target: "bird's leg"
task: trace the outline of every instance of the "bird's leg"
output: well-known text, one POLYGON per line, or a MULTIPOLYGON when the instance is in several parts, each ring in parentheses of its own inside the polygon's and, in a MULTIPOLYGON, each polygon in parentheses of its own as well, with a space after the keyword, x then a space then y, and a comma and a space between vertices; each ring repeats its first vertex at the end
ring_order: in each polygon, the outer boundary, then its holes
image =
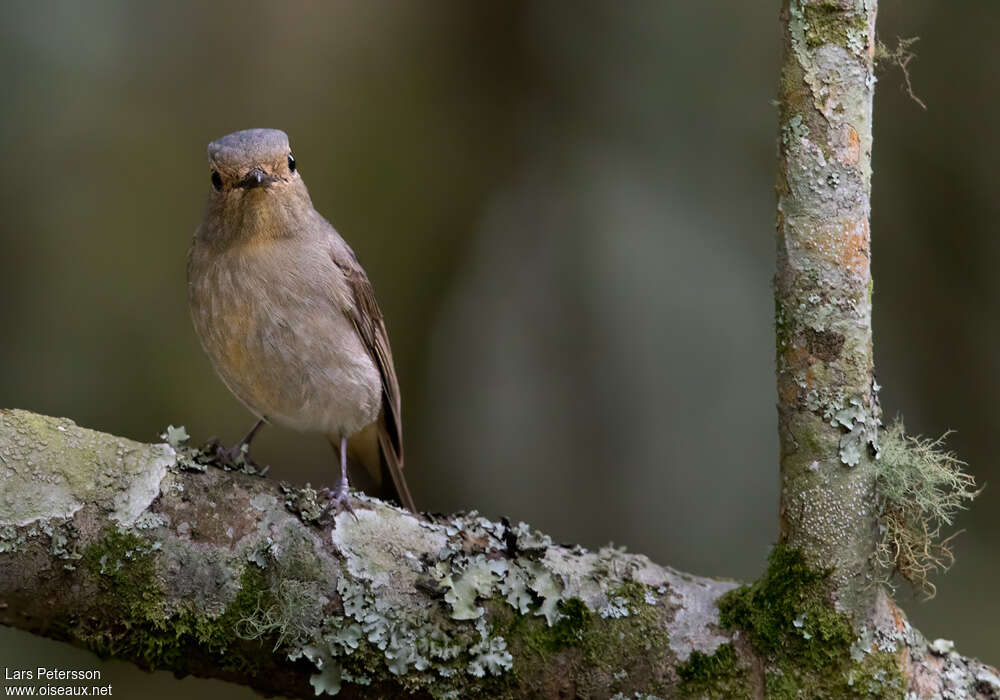
POLYGON ((254 425, 242 440, 238 443, 228 448, 224 448, 219 444, 216 449, 217 455, 222 461, 240 466, 247 465, 257 470, 258 466, 252 459, 249 454, 250 445, 256 434, 266 422, 266 418, 261 417, 254 425))
POLYGON ((351 513, 357 521, 357 516, 350 504, 349 483, 347 471, 347 439, 343 435, 340 440, 339 449, 340 466, 341 474, 340 479, 334 490, 327 489, 323 489, 324 494, 329 497, 329 502, 324 512, 329 512, 332 508, 337 514, 345 510, 351 513))
POLYGON ((265 418, 260 418, 236 447, 239 452, 248 456, 250 444, 258 431, 266 422, 265 418))

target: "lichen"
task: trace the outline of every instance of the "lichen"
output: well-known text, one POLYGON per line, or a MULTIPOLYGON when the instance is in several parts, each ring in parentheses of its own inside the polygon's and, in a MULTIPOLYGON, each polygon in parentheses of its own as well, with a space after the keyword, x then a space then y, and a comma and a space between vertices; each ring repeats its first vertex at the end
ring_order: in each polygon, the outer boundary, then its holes
POLYGON ((378 514, 359 509, 358 518, 338 516, 332 540, 344 558, 345 573, 336 580, 342 609, 322 620, 323 638, 289 650, 289 658, 316 658, 315 686, 328 693, 357 677, 372 685, 390 681, 412 690, 424 690, 436 697, 463 697, 471 684, 491 697, 517 697, 545 677, 552 655, 556 653, 578 668, 578 688, 607 688, 608 679, 620 678, 621 686, 662 693, 672 685, 658 660, 670 651, 661 592, 629 577, 628 556, 610 549, 588 556, 578 578, 596 582, 600 572, 607 588, 587 589, 588 600, 581 598, 550 562, 537 558, 551 543, 523 524, 513 527, 468 514, 443 525, 417 521, 396 511, 380 509, 378 514), (439 599, 442 605, 429 605, 417 591, 427 591, 439 599), (415 551, 432 552, 433 558, 417 558, 415 551), (618 614, 600 614, 611 606, 618 614), (620 674, 627 665, 631 673, 620 674))
POLYGON ((670 696, 673 684, 663 666, 664 656, 670 653, 669 636, 664 623, 664 610, 660 602, 648 603, 649 587, 635 580, 624 580, 609 592, 611 598, 620 598, 631 613, 626 617, 603 617, 579 598, 568 598, 559 603, 560 620, 552 628, 536 617, 518 615, 508 608, 495 610, 494 625, 508 641, 514 660, 513 672, 520 684, 521 694, 514 697, 531 696, 534 679, 544 678, 555 653, 573 672, 575 693, 580 697, 587 697, 610 684, 612 688, 641 688, 640 697, 670 696))
POLYGON ((965 464, 953 454, 941 449, 948 433, 935 440, 907 437, 902 419, 897 419, 885 433, 882 455, 876 464, 876 490, 878 498, 878 514, 882 534, 876 553, 877 564, 884 570, 897 573, 928 597, 933 597, 936 589, 927 577, 937 569, 947 569, 954 560, 949 538, 942 538, 941 529, 951 525, 955 516, 978 494, 974 477, 964 471, 965 464))
POLYGON ((77 633, 85 644, 100 655, 131 658, 147 669, 168 668, 182 673, 192 652, 199 650, 215 655, 217 664, 224 669, 251 671, 257 666, 252 657, 232 648, 238 625, 257 613, 269 595, 269 588, 262 574, 249 566, 243 571, 239 591, 221 614, 213 615, 202 610, 188 609, 171 614, 165 613, 163 586, 156 572, 159 547, 131 531, 114 528, 84 550, 82 564, 104 590, 108 607, 103 612, 107 619, 90 624, 83 624, 77 633), (123 627, 114 621, 127 621, 123 627))
MULTIPOLYGON (((833 417, 833 423, 845 429, 847 433, 841 436, 839 453, 842 463, 850 467, 856 466, 860 461, 865 450, 870 448, 877 459, 881 450, 879 442, 879 429, 882 425, 877 406, 877 398, 867 405, 863 399, 855 397, 849 400, 846 405, 836 412, 833 417)), ((873 397, 877 396, 877 391, 873 390, 873 397)))
POLYGON ((911 37, 907 38, 898 38, 896 47, 891 49, 880 40, 876 44, 874 55, 876 66, 880 68, 887 65, 893 65, 898 67, 903 75, 905 88, 909 97, 923 109, 927 109, 926 103, 915 94, 909 67, 910 62, 918 56, 911 49, 912 45, 919 41, 919 37, 911 37))
POLYGON ((808 125, 803 122, 803 118, 801 114, 795 114, 784 123, 782 127, 782 140, 784 144, 788 145, 801 139, 808 138, 810 132, 808 125))
POLYGON ((322 499, 319 492, 308 483, 304 487, 296 489, 287 485, 282 485, 282 490, 285 495, 285 506, 292 512, 296 513, 305 524, 317 522, 327 513, 328 503, 322 499))
POLYGON ((836 2, 829 0, 821 3, 810 3, 802 2, 802 15, 804 38, 807 45, 811 50, 825 44, 834 44, 844 47, 856 54, 864 47, 857 44, 865 34, 867 26, 865 13, 845 9, 836 2))
POLYGON ((0 491, 18 496, 0 499, 0 525, 25 525, 46 520, 70 518, 87 503, 98 505, 110 513, 111 518, 124 525, 131 525, 159 494, 160 484, 177 455, 168 445, 151 445, 106 435, 80 427, 70 420, 43 416, 25 411, 0 409, 0 491))
POLYGON ((38 538, 47 537, 49 542, 48 551, 55 558, 64 560, 63 569, 74 570, 76 561, 82 557, 78 549, 78 533, 72 519, 54 519, 35 521, 26 526, 0 525, 0 553, 17 553, 23 551, 38 538))

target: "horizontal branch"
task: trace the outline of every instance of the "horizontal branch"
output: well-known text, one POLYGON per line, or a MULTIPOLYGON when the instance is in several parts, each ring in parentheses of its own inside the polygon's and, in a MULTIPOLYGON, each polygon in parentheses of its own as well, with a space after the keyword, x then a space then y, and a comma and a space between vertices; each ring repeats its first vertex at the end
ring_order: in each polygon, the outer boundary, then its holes
MULTIPOLYGON (((78 427, 72 421, 0 409, 0 622, 139 664, 245 684, 265 693, 301 697, 325 692, 346 697, 580 697, 757 697, 773 682, 773 673, 796 676, 786 651, 771 653, 755 622, 740 622, 737 611, 756 610, 760 589, 687 575, 611 547, 595 552, 556 543, 525 525, 492 522, 473 513, 423 519, 360 494, 354 501, 357 518, 343 513, 327 521, 313 488, 297 488, 237 470, 206 466, 201 453, 178 444, 144 444, 78 427)), ((888 687, 930 698, 952 688, 982 699, 1000 696, 996 670, 939 647, 935 652, 905 621, 900 610, 883 596, 881 621, 862 631, 831 670, 838 683, 860 688, 881 676, 888 687), (858 656, 856 670, 846 654, 858 656)), ((803 645, 813 619, 785 619, 784 629, 803 645)), ((770 611, 776 623, 793 612, 770 611)))

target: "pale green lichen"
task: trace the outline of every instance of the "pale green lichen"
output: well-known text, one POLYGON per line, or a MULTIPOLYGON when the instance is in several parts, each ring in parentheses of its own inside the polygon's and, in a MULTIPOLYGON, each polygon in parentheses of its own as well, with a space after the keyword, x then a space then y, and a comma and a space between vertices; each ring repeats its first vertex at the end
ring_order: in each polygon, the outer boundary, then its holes
POLYGON ((180 449, 190 438, 184 426, 175 427, 169 424, 165 431, 159 436, 163 439, 175 449, 180 449))
POLYGON ((930 598, 934 596, 935 588, 928 577, 935 570, 948 568, 955 559, 949 544, 951 538, 942 538, 941 529, 953 524, 954 517, 978 495, 974 477, 964 471, 965 464, 953 454, 942 449, 947 432, 935 441, 906 436, 903 420, 897 419, 885 433, 882 455, 876 466, 879 522, 881 526, 881 538, 876 553, 877 563, 885 570, 896 572, 930 598))
POLYGON ((286 495, 285 504, 286 508, 297 514, 303 522, 308 523, 318 522, 328 511, 328 501, 324 500, 316 489, 312 488, 311 484, 307 483, 303 488, 294 488, 282 484, 282 492, 286 495))
POLYGON ((79 427, 70 420, 43 416, 25 411, 2 409, 0 413, 0 490, 8 496, 0 500, 0 525, 27 525, 34 522, 72 517, 84 504, 92 503, 108 510, 113 519, 124 525, 131 524, 159 494, 160 484, 177 455, 168 445, 150 445, 110 436, 79 427))
POLYGON ((803 139, 809 137, 809 129, 807 125, 803 123, 803 117, 799 114, 795 114, 782 126, 782 140, 786 145, 790 144, 793 140, 803 139))
MULTIPOLYGON (((323 650, 344 668, 360 657, 366 662, 351 672, 366 674, 381 668, 389 675, 399 677, 405 686, 447 688, 447 680, 462 672, 477 677, 502 674, 511 668, 513 661, 502 636, 492 634, 481 616, 473 625, 468 621, 450 623, 431 606, 413 606, 408 610, 390 604, 386 595, 376 597, 369 582, 357 580, 350 576, 341 576, 336 586, 343 605, 344 616, 330 616, 323 621, 322 627, 328 630, 322 637, 323 650)), ((289 655, 297 657, 297 649, 289 655)))
POLYGON ((878 436, 881 421, 877 411, 865 405, 861 398, 851 398, 847 405, 836 412, 833 417, 833 423, 849 431, 840 438, 840 457, 842 462, 850 467, 854 467, 860 462, 864 451, 870 448, 877 460, 880 453, 880 448, 878 436))
POLYGON ((562 616, 557 607, 563 599, 563 590, 551 572, 545 569, 543 565, 537 562, 530 562, 523 565, 529 576, 529 588, 542 600, 535 615, 544 617, 548 626, 552 627, 562 616))
MULTIPOLYGON (((336 579, 342 612, 325 617, 319 626, 323 637, 283 645, 289 658, 317 658, 314 684, 326 694, 353 678, 363 678, 367 684, 390 679, 411 690, 424 689, 436 697, 461 697, 468 683, 492 683, 495 697, 510 697, 514 674, 532 676, 536 655, 525 653, 528 648, 549 653, 577 647, 592 666, 603 653, 610 674, 628 662, 609 651, 611 647, 634 657, 638 646, 663 652, 669 643, 660 614, 660 594, 642 584, 611 575, 607 569, 632 560, 609 548, 593 558, 612 588, 593 592, 593 608, 569 594, 562 576, 533 554, 549 546, 547 539, 522 524, 513 528, 470 514, 443 526, 420 521, 394 510, 379 508, 378 513, 358 509, 358 517, 339 515, 332 533, 334 543, 344 556, 344 573, 336 579), (628 612, 628 621, 613 615, 600 622, 599 608, 610 605, 628 612), (420 590, 436 591, 444 606, 429 604, 420 590), (432 561, 413 555, 417 551, 435 553, 432 561)), ((275 629, 274 615, 264 615, 269 632, 275 629)))
POLYGON ((870 450, 872 455, 877 459, 881 450, 879 435, 881 424, 877 401, 878 385, 873 385, 872 395, 874 399, 867 403, 860 397, 847 398, 841 388, 828 388, 812 389, 805 393, 805 408, 829 422, 831 426, 838 427, 845 431, 841 436, 839 442, 839 458, 844 465, 852 468, 860 462, 866 451, 870 450))
POLYGON ((628 605, 628 601, 623 596, 612 596, 607 602, 598 609, 599 615, 603 618, 622 618, 630 616, 632 612, 628 605))
POLYGON ((485 612, 484 608, 476 604, 477 599, 489 597, 497 584, 508 572, 507 560, 497 559, 487 560, 484 555, 479 555, 457 566, 458 574, 450 573, 449 569, 454 568, 439 561, 434 572, 438 575, 438 583, 448 591, 443 598, 452 608, 451 618, 458 620, 471 620, 481 617, 485 612))
MULTIPOLYGON (((581 687, 600 687, 613 675, 617 682, 659 693, 671 685, 634 658, 659 658, 668 648, 661 598, 667 592, 627 578, 645 571, 643 560, 609 549, 596 554, 575 550, 588 563, 573 576, 590 580, 597 571, 608 579, 593 593, 593 608, 579 598, 568 596, 562 577, 536 556, 540 549, 523 549, 504 535, 504 526, 474 517, 446 527, 418 521, 405 514, 379 506, 377 513, 359 508, 359 519, 340 515, 333 533, 343 561, 323 564, 315 532, 277 507, 262 517, 270 534, 264 547, 251 547, 261 565, 249 564, 250 552, 240 548, 230 552, 200 548, 187 537, 163 537, 164 546, 150 540, 151 530, 114 528, 84 551, 84 565, 116 606, 107 613, 131 623, 122 635, 109 636, 99 624, 79 631, 79 638, 98 653, 133 658, 146 668, 190 669, 190 660, 211 655, 219 666, 254 672, 253 647, 245 654, 239 640, 265 640, 286 659, 308 659, 316 669, 309 680, 315 693, 336 694, 347 684, 373 685, 392 681, 411 691, 424 690, 436 697, 463 697, 471 687, 495 697, 518 697, 547 658, 529 650, 551 654, 565 651, 581 665, 581 687), (602 618, 597 609, 607 603, 629 610, 629 619, 602 618), (440 600, 429 599, 417 584, 419 580, 440 585, 440 600), (455 619, 462 605, 484 609, 475 619, 455 619), (465 589, 464 603, 453 607, 446 594, 465 589), (394 561, 397 575, 387 579, 384 568, 394 561), (448 576, 419 579, 432 568, 448 576), (633 674, 619 673, 626 664, 633 674)), ((526 531, 526 544, 540 544, 545 538, 526 531)), ((147 525, 165 528, 170 519, 162 516, 147 525)))
POLYGON ((4 525, 0 527, 0 553, 15 553, 24 551, 30 543, 43 536, 49 539, 48 551, 51 556, 64 560, 63 569, 71 571, 76 568, 76 563, 82 556, 77 547, 78 534, 72 520, 53 519, 37 521, 25 526, 4 525))

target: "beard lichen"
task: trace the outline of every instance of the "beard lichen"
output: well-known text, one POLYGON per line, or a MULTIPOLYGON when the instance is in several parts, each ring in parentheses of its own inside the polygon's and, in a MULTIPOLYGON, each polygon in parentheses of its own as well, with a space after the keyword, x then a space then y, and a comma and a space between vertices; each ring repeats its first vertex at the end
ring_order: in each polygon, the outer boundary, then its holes
POLYGON ((898 419, 884 433, 881 457, 876 461, 880 533, 875 559, 880 570, 898 574, 930 598, 936 593, 928 575, 939 569, 946 571, 955 560, 950 542, 954 535, 942 538, 942 528, 950 526, 959 511, 966 509, 968 503, 978 495, 974 477, 963 470, 966 465, 953 454, 942 449, 947 433, 934 440, 907 436, 902 420, 898 419))

